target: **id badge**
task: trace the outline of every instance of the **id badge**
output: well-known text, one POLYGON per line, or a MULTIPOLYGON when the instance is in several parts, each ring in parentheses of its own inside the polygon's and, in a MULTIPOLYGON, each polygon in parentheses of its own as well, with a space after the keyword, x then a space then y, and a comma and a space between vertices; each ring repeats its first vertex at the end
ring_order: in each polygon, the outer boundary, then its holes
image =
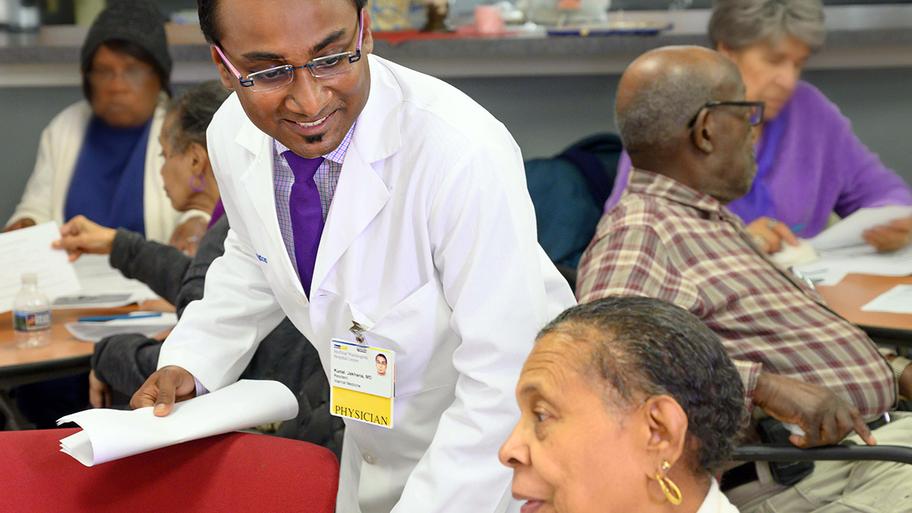
POLYGON ((390 350, 334 338, 331 342, 330 404, 330 410, 333 415, 389 429, 394 428, 393 409, 395 391, 395 353, 390 350))

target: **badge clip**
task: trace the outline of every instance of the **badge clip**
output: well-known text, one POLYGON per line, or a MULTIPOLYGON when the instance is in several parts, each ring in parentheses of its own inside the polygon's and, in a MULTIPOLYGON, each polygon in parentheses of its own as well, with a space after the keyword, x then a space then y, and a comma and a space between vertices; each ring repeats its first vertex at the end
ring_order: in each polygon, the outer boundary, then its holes
POLYGON ((349 330, 355 337, 356 341, 360 344, 365 344, 365 340, 364 335, 365 329, 356 321, 352 321, 352 325, 349 330))

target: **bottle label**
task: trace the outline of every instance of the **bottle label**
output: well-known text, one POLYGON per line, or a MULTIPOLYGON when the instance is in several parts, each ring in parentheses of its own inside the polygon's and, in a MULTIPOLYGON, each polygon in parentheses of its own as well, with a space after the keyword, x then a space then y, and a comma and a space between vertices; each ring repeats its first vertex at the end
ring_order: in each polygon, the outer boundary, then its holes
POLYGON ((45 330, 50 328, 51 322, 51 314, 50 310, 33 312, 17 311, 13 311, 13 323, 15 331, 25 332, 45 330))

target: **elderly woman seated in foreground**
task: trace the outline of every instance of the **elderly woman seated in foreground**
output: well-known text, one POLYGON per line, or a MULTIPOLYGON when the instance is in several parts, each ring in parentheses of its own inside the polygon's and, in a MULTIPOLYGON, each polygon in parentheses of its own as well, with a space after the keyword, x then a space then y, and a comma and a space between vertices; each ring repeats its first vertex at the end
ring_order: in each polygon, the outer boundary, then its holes
POLYGON ((567 309, 540 332, 533 350, 523 368, 516 391, 521 413, 520 421, 500 451, 501 462, 514 470, 512 489, 515 498, 526 501, 522 513, 625 513, 634 512, 725 513, 738 512, 721 493, 713 475, 729 456, 744 419, 743 384, 715 334, 689 312, 657 299, 633 297, 612 297, 567 309))

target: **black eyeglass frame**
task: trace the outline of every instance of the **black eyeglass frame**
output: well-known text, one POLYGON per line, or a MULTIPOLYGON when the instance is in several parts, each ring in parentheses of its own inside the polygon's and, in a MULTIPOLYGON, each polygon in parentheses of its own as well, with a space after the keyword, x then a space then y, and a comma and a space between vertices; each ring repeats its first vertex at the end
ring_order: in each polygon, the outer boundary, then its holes
POLYGON ((748 107, 757 109, 756 120, 749 119, 750 126, 756 126, 762 123, 765 105, 765 102, 761 101, 708 101, 702 105, 698 111, 693 116, 688 124, 688 128, 693 128, 699 115, 704 109, 708 109, 723 106, 748 107))

